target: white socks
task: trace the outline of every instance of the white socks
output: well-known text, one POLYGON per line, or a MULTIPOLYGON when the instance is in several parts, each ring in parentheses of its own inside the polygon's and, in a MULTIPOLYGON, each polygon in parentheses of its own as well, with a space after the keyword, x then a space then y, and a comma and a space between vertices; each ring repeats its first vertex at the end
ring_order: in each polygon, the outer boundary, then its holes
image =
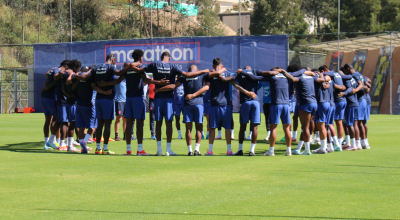
POLYGON ((346 144, 350 144, 350 135, 346 135, 345 138, 346 144))
POLYGON ((297 136, 297 131, 292 131, 292 140, 296 140, 297 136))
POLYGON ((343 138, 338 138, 338 145, 341 146, 342 146, 343 138))
POLYGON ((218 137, 221 137, 221 130, 218 130, 218 137))
POLYGON ((251 146, 250 152, 253 152, 254 154, 255 146, 257 145, 252 143, 251 146))
POLYGON ((234 139, 234 129, 231 129, 231 139, 234 139))
POLYGON ((131 144, 127 144, 127 151, 132 151, 131 146, 131 144))
POLYGON ((87 143, 91 136, 90 134, 86 134, 84 140, 85 143, 87 143))
POLYGON ((321 141, 321 148, 319 148, 323 151, 326 151, 327 147, 327 139, 326 138, 322 140, 321 141))
MULTIPOLYGON (((171 146, 171 142, 167 142, 166 152, 171 152, 172 151, 171 146)), ((161 146, 161 143, 160 144, 161 146)))
POLYGON ((162 150, 161 141, 157 141, 157 152, 162 152, 162 150))
POLYGON ((297 150, 301 151, 302 147, 304 143, 304 141, 302 140, 300 140, 296 149, 297 150))
POLYGON ((45 144, 49 141, 49 137, 45 137, 44 140, 45 138, 45 144))
POLYGON ((60 145, 61 145, 61 139, 60 138, 56 138, 57 143, 60 145))
POLYGON ((63 147, 65 144, 65 140, 60 140, 60 147, 63 147))
POLYGON ((320 131, 316 131, 315 133, 315 137, 316 139, 320 139, 319 132, 320 131))
POLYGON ((332 140, 334 144, 335 145, 340 146, 342 145, 339 145, 339 142, 337 136, 334 136, 332 139, 332 140))
POLYGON ((140 152, 143 151, 143 144, 138 144, 137 152, 138 151, 140 152))
POLYGON ((306 142, 304 143, 305 147, 305 150, 306 152, 310 152, 310 142, 306 142))
POLYGON ((351 138, 350 142, 352 147, 355 147, 356 146, 356 142, 355 138, 351 138))
POLYGON ((286 152, 291 152, 291 147, 289 146, 287 146, 286 152))
POLYGON ((103 144, 103 150, 106 151, 108 150, 108 144, 103 144))
POLYGON ((227 151, 230 152, 231 152, 231 144, 227 144, 227 151))
POLYGON ((209 144, 209 146, 208 151, 211 152, 213 151, 213 144, 209 144))
POLYGON ((56 136, 51 134, 48 141, 51 143, 55 143, 56 141, 56 136))
POLYGON ((248 136, 247 139, 251 139, 252 135, 252 131, 250 131, 248 136))
POLYGON ((195 146, 195 151, 201 152, 200 151, 200 143, 196 143, 195 146))
POLYGON ((270 147, 269 149, 269 153, 274 153, 274 147, 270 147))
POLYGON ((357 147, 361 147, 361 143, 360 140, 356 140, 356 145, 357 147))
POLYGON ((188 145, 187 148, 188 146, 188 153, 193 152, 192 147, 192 145, 188 145))
POLYGON ((239 149, 237 150, 243 150, 243 144, 241 143, 239 143, 239 149))
POLYGON ((270 135, 270 131, 267 131, 267 136, 269 139, 270 135))

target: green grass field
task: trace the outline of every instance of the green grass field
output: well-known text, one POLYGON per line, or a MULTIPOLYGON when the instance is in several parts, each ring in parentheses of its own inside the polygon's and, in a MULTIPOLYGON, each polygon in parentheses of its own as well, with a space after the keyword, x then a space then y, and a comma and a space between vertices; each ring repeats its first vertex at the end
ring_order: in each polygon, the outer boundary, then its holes
MULTIPOLYGON (((123 156, 126 146, 124 142, 110 142, 109 147, 117 155, 90 155, 42 150, 44 145, 42 128, 45 117, 41 114, 0 114, 0 219, 185 219, 189 218, 202 219, 224 219, 228 218, 241 219, 255 218, 266 219, 400 219, 400 157, 398 143, 400 116, 374 115, 369 123, 369 139, 372 149, 353 152, 337 152, 325 155, 300 156, 284 157, 286 145, 279 143, 276 147, 276 157, 265 157, 261 155, 270 146, 263 141, 266 135, 264 122, 259 128, 259 140, 256 149, 257 157, 244 156, 240 157, 223 156, 226 152, 225 140, 215 141, 214 156, 187 157, 186 141, 173 139, 172 146, 174 151, 183 156, 169 157, 149 157, 123 156)), ((146 120, 144 149, 151 154, 156 153, 156 142, 150 139, 150 131, 146 120)), ((208 146, 207 140, 203 140, 201 150, 204 155, 208 146)), ((235 135, 238 135, 238 114, 234 114, 236 125, 235 135)), ((246 140, 243 150, 248 151, 251 143, 246 140)), ((237 140, 232 143, 233 152, 237 150, 238 144, 237 140)), ((283 136, 281 127, 279 127, 278 138, 283 136)), ((165 134, 162 146, 165 150, 165 134)), ((178 136, 175 130, 173 137, 178 136)), ((137 146, 135 141, 133 147, 137 146)))

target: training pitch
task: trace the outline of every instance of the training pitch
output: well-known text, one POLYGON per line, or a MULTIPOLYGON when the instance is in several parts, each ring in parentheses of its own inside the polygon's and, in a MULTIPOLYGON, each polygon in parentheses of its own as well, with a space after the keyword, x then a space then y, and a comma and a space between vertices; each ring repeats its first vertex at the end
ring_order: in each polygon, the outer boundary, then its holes
MULTIPOLYGON (((256 157, 242 156, 226 156, 226 140, 217 140, 214 144, 214 156, 206 156, 188 157, 185 139, 178 141, 176 129, 173 134, 172 149, 180 155, 174 157, 136 156, 124 156, 126 145, 123 141, 109 143, 109 147, 116 155, 94 155, 95 144, 88 145, 94 150, 88 155, 55 151, 44 151, 43 127, 44 115, 39 114, 0 114, 0 219, 185 219, 189 218, 202 219, 246 219, 254 217, 262 219, 400 219, 400 169, 399 132, 400 116, 373 115, 368 124, 371 149, 354 152, 336 152, 325 155, 297 156, 284 157, 286 146, 280 141, 276 146, 275 157, 262 156, 269 146, 263 139, 267 136, 264 121, 259 128, 258 143, 256 147, 256 157)), ((148 120, 145 121, 144 150, 154 155, 156 151, 156 141, 150 139, 148 120)), ((232 143, 232 150, 236 152, 238 145, 239 115, 235 114, 235 139, 232 143)), ((208 140, 202 140, 201 152, 204 156, 208 147, 208 140)), ((250 148, 250 141, 244 141, 245 154, 250 148)), ((282 127, 278 126, 278 141, 283 135, 282 127)), ((163 129, 163 151, 166 144, 164 124, 163 129)), ((137 142, 133 140, 132 147, 136 154, 137 142)), ((182 132, 186 127, 181 123, 182 132)), ((112 139, 115 134, 112 128, 112 139)), ((314 144, 312 150, 318 147, 314 144)))

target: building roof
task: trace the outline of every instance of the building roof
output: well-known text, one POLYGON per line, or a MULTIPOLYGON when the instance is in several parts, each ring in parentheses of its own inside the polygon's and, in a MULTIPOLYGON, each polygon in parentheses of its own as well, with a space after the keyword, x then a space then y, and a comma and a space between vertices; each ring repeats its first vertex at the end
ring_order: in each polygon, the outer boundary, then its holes
MULTIPOLYGON (((373 50, 371 49, 376 49, 380 48, 384 46, 390 46, 391 40, 392 38, 392 46, 397 47, 395 46, 400 46, 400 33, 393 32, 391 37, 390 33, 379 34, 375 35, 361 37, 345 39, 340 39, 340 52, 349 52, 357 50, 366 49, 373 50)), ((326 53, 338 51, 338 42, 336 39, 335 41, 321 42, 321 43, 302 45, 300 46, 307 47, 312 51, 319 52, 326 52, 326 53)))

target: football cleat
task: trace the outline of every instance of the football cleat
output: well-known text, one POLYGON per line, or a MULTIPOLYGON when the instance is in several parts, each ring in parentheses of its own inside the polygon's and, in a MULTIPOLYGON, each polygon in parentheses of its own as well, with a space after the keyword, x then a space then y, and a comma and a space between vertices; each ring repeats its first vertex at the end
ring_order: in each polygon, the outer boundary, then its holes
POLYGON ((132 151, 126 151, 126 155, 128 156, 132 156, 132 151))
POLYGON ((274 152, 271 152, 268 151, 262 155, 266 156, 275 156, 274 152))
POLYGON ((105 155, 111 155, 115 154, 115 153, 107 149, 108 150, 103 150, 102 153, 103 155, 107 154, 105 155))
POLYGON ((253 152, 249 152, 249 156, 255 156, 257 155, 253 152))
POLYGON ((340 146, 336 145, 334 145, 334 151, 338 151, 341 152, 342 150, 342 148, 340 146))
POLYGON ((117 135, 114 140, 117 141, 121 141, 121 140, 117 135))
POLYGON ((300 155, 312 155, 310 151, 305 151, 307 150, 303 151, 300 155))
POLYGON ((182 139, 182 136, 180 135, 178 135, 177 139, 182 139))
POLYGON ((100 150, 96 148, 95 154, 101 155, 103 152, 100 148, 100 150))
POLYGON ((301 155, 301 154, 300 150, 296 149, 293 149, 291 152, 291 154, 296 155, 301 155))
POLYGON ((158 152, 154 155, 157 156, 162 156, 162 151, 156 151, 158 152))
POLYGON ((213 152, 211 151, 212 152, 208 151, 205 153, 205 156, 213 156, 213 152))
POLYGON ((194 152, 194 156, 201 156, 202 154, 201 155, 200 151, 195 150, 194 152))
POLYGON ((78 150, 78 149, 74 147, 71 147, 67 149, 67 151, 72 152, 78 152, 81 150, 78 150))
POLYGON ((319 148, 316 150, 312 151, 312 153, 317 154, 325 154, 328 152, 325 150, 321 150, 323 149, 319 148))
MULTIPOLYGON (((177 154, 171 150, 170 151, 166 151, 165 154, 165 156, 177 156, 177 154)), ((195 150, 195 152, 196 152, 196 151, 195 150)))
POLYGON ((48 142, 47 141, 46 146, 53 149, 57 149, 58 151, 58 146, 54 143, 48 142))
POLYGON ((193 152, 191 150, 189 153, 188 151, 188 156, 193 156, 193 152))
POLYGON ((145 150, 141 150, 143 151, 137 151, 137 156, 149 156, 150 154, 145 152, 145 150))
POLYGON ((232 155, 238 156, 241 155, 239 156, 243 155, 243 150, 238 150, 237 152, 232 155))
POLYGON ((370 149, 370 148, 369 144, 368 146, 362 146, 363 149, 370 149))
POLYGON ((292 152, 290 151, 286 151, 285 154, 285 156, 292 156, 292 152))
POLYGON ((229 156, 230 156, 234 155, 232 151, 227 151, 226 155, 229 156))

